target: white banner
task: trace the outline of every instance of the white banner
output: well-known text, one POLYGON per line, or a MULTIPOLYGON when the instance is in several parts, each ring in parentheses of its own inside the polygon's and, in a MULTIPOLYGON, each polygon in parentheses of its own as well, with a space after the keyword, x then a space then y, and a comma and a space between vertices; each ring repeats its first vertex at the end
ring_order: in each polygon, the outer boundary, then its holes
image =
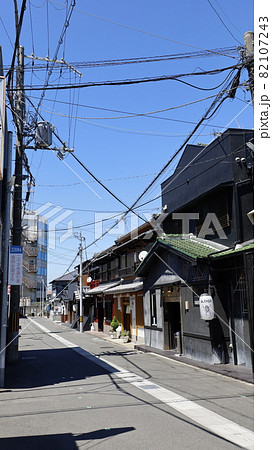
POLYGON ((21 285, 22 283, 22 278, 23 256, 23 247, 21 246, 10 246, 9 259, 9 284, 12 285, 21 285))

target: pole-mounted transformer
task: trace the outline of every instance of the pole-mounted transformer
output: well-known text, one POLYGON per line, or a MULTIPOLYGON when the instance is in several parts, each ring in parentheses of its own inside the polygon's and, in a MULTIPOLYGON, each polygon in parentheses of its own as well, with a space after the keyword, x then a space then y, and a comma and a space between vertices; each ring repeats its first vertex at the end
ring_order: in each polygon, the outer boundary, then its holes
POLYGON ((35 131, 35 143, 36 147, 42 148, 46 148, 51 146, 52 144, 52 126, 49 122, 43 121, 39 121, 41 122, 37 122, 37 125, 35 131))

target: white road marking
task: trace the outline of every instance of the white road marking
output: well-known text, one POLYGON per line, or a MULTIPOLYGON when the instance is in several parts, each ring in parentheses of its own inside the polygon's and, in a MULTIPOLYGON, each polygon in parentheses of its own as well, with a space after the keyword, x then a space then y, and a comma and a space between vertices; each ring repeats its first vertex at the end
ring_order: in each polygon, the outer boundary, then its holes
POLYGON ((215 434, 229 441, 246 449, 251 450, 254 448, 254 433, 250 430, 241 426, 230 420, 223 417, 218 414, 211 411, 177 394, 116 365, 116 364, 109 362, 103 358, 100 358, 88 352, 46 328, 32 319, 29 319, 44 331, 60 342, 64 345, 72 349, 84 357, 101 366, 108 371, 113 372, 120 378, 138 388, 171 407, 200 425, 211 431, 215 434))

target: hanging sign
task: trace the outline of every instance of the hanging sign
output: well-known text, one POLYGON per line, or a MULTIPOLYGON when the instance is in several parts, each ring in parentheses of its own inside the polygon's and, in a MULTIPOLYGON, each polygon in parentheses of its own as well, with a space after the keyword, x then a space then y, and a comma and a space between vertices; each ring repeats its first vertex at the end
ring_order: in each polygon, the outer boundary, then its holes
POLYGON ((10 246, 9 257, 9 284, 12 285, 21 285, 22 283, 22 277, 23 255, 23 247, 21 246, 10 246))
POLYGON ((201 294, 199 298, 200 309, 200 313, 201 319, 206 320, 210 320, 214 319, 214 305, 213 298, 209 295, 206 293, 202 294, 201 294))
POLYGON ((4 143, 5 123, 4 125, 5 117, 5 96, 6 90, 5 81, 5 77, 0 77, 0 180, 4 179, 3 178, 3 159, 4 147, 4 143))

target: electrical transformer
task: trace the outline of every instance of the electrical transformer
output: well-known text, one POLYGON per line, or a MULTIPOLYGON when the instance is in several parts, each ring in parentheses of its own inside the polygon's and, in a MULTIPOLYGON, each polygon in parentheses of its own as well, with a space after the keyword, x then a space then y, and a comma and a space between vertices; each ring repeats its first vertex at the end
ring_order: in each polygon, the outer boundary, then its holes
POLYGON ((37 123, 35 134, 35 142, 37 147, 46 148, 51 146, 52 144, 52 126, 50 123, 43 121, 37 123))

